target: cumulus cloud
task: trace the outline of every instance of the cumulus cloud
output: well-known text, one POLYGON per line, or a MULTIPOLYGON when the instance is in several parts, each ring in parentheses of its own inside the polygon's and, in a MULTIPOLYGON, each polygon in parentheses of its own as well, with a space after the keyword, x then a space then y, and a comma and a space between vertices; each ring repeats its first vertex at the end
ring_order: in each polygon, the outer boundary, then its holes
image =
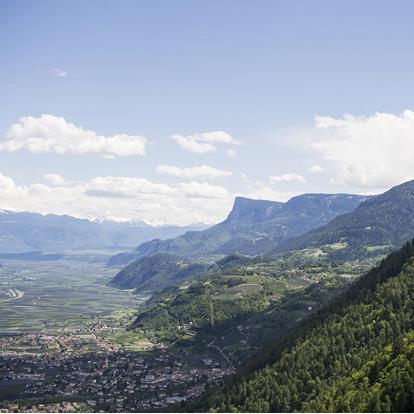
MULTIPOLYGON (((213 223, 224 219, 231 207, 234 197, 223 187, 195 181, 183 182, 173 185, 155 182, 142 178, 113 176, 101 177, 96 177, 83 182, 71 182, 61 177, 59 185, 55 177, 49 177, 49 181, 54 181, 51 186, 38 183, 22 186, 18 185, 10 178, 0 173, 0 209, 20 211, 32 211, 42 213, 68 214, 73 216, 93 219, 98 218, 105 218, 118 220, 137 219, 156 224, 172 224, 185 225, 193 223, 213 223)), ((53 176, 58 174, 47 174, 53 176)))
MULTIPOLYGON (((2 198, 15 198, 20 196, 27 191, 23 188, 21 188, 17 187, 12 179, 0 173, 0 194, 2 198)), ((3 205, 0 208, 4 209, 3 205)))
POLYGON ((315 117, 315 129, 311 132, 310 141, 310 147, 321 155, 323 159, 330 161, 336 169, 336 181, 345 184, 360 187, 383 189, 414 178, 414 170, 412 158, 414 142, 414 111, 406 110, 400 114, 376 113, 370 116, 356 116, 347 114, 340 118, 319 115, 315 117))
POLYGON ((62 185, 65 183, 65 179, 61 175, 53 173, 49 173, 51 174, 45 174, 44 177, 50 184, 55 185, 62 185))
POLYGON ((186 168, 181 168, 177 166, 163 165, 156 166, 156 170, 159 174, 191 179, 195 178, 202 179, 216 179, 231 176, 232 174, 231 172, 215 168, 210 166, 204 165, 186 168))
POLYGON ((59 68, 52 68, 50 71, 51 73, 57 77, 62 78, 60 77, 65 77, 67 76, 67 72, 59 68))
POLYGON ((302 175, 294 173, 287 173, 277 176, 271 176, 270 175, 269 180, 273 182, 280 182, 299 183, 304 183, 307 181, 306 180, 302 175))
POLYGON ((199 154, 212 153, 218 150, 217 144, 221 143, 222 144, 238 145, 240 143, 229 134, 223 131, 211 131, 213 132, 196 133, 189 135, 185 136, 177 134, 170 135, 170 138, 176 142, 180 147, 188 151, 199 154))
POLYGON ((316 173, 320 173, 325 171, 324 168, 319 165, 312 165, 314 166, 310 167, 308 171, 315 174, 316 173))
POLYGON ((157 195, 173 195, 178 191, 171 186, 163 183, 155 183, 144 178, 127 177, 117 176, 109 176, 107 177, 96 177, 87 182, 86 187, 89 190, 93 190, 117 194, 121 196, 133 197, 144 194, 157 195))
POLYGON ((82 155, 89 154, 101 156, 107 158, 135 155, 144 155, 147 141, 145 137, 138 135, 117 134, 112 136, 108 136, 99 135, 95 132, 91 130, 87 130, 68 122, 62 117, 57 117, 53 115, 44 114, 39 117, 26 116, 19 119, 19 121, 11 126, 6 133, 6 139, 0 143, 0 151, 4 151, 13 152, 21 150, 26 150, 35 154, 44 153, 71 154, 82 155))
POLYGON ((193 198, 214 199, 223 199, 228 198, 229 194, 227 190, 221 186, 211 185, 207 183, 201 183, 194 181, 187 183, 180 183, 178 187, 182 191, 185 196, 193 198))

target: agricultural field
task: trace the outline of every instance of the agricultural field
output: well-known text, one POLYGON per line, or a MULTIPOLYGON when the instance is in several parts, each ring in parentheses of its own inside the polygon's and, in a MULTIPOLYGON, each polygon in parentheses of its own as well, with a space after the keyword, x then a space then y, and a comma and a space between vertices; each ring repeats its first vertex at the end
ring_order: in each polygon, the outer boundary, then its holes
POLYGON ((101 255, 88 255, 77 253, 72 256, 66 255, 63 260, 51 261, 1 260, 3 266, 0 270, 0 334, 7 334, 23 332, 31 332, 64 325, 75 327, 82 324, 85 319, 99 315, 105 316, 122 309, 135 309, 147 296, 132 295, 132 292, 106 286, 118 269, 106 268, 101 255))

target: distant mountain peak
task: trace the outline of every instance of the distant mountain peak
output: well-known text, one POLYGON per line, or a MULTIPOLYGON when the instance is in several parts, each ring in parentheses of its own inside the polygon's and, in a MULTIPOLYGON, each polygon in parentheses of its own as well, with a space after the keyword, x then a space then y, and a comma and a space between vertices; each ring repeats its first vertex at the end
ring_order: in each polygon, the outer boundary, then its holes
POLYGON ((36 251, 51 252, 84 248, 124 248, 133 247, 140 243, 157 238, 171 238, 182 234, 187 230, 194 229, 194 226, 185 227, 169 227, 155 228, 141 222, 119 222, 108 220, 97 220, 93 221, 83 218, 74 217, 67 215, 43 214, 24 211, 17 212, 9 211, 0 211, 0 253, 24 253, 36 251))

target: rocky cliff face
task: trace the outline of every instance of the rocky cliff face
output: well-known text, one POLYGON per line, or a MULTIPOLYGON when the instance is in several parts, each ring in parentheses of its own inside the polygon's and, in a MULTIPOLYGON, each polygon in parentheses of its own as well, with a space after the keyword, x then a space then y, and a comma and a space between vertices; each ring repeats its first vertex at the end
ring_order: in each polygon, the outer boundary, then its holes
POLYGON ((278 211, 284 207, 284 203, 264 200, 254 200, 242 197, 236 197, 231 211, 223 224, 227 224, 241 221, 253 223, 258 222, 262 222, 270 219, 278 211))

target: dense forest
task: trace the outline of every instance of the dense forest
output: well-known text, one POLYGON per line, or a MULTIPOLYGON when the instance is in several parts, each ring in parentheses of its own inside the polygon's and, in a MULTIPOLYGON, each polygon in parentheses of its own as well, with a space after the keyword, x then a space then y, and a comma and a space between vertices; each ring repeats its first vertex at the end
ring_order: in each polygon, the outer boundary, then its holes
POLYGON ((390 412, 414 410, 414 246, 411 241, 398 251, 390 254, 378 266, 356 281, 348 291, 334 300, 296 328, 294 332, 277 344, 250 367, 250 371, 234 377, 220 389, 211 391, 186 409, 195 411, 244 412, 288 412, 297 411, 328 412, 390 412))

